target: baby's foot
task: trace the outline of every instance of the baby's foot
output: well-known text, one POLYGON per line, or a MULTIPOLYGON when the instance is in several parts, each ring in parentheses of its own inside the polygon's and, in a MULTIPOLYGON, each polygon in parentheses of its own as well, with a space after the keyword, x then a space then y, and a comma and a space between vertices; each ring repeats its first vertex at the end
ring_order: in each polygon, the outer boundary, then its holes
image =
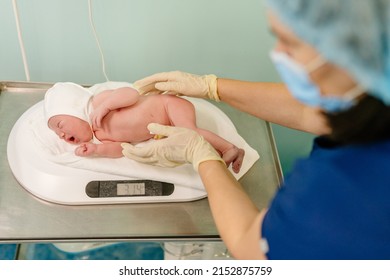
POLYGON ((222 159, 224 160, 228 167, 229 167, 230 164, 232 164, 232 168, 235 173, 237 173, 240 171, 245 153, 246 152, 242 149, 240 149, 235 146, 231 147, 233 148, 227 150, 222 153, 222 159))

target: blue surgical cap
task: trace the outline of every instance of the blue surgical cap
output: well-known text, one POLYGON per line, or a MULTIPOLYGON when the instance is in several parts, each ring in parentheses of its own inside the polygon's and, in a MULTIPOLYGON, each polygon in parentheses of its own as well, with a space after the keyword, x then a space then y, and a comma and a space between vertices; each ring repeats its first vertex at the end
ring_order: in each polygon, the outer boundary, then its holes
POLYGON ((341 67, 347 71, 366 89, 367 93, 378 98, 390 106, 390 0, 267 0, 267 4, 273 13, 285 24, 290 27, 297 36, 315 48, 329 61, 341 67))

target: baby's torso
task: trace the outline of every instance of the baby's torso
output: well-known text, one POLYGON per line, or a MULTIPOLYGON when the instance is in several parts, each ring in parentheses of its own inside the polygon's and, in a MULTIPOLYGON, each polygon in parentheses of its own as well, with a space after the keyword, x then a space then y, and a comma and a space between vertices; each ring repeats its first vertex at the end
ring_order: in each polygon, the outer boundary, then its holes
POLYGON ((171 96, 157 95, 151 96, 141 96, 135 105, 114 110, 107 114, 102 120, 102 124, 100 128, 93 128, 96 138, 102 141, 108 141, 123 142, 136 143, 148 140, 153 137, 147 129, 147 125, 150 123, 155 122, 160 124, 169 125, 170 123, 168 115, 166 111, 166 104, 171 96))

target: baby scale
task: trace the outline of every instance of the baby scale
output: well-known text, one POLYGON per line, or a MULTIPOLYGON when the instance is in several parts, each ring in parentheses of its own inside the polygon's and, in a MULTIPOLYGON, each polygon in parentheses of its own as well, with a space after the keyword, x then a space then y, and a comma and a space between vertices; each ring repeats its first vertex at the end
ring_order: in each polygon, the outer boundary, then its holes
POLYGON ((7 147, 7 153, 9 165, 15 177, 22 187, 35 196, 44 200, 60 204, 73 205, 100 204, 143 203, 174 202, 178 202, 198 200, 207 196, 204 190, 157 181, 149 180, 144 180, 74 168, 52 162, 42 157, 30 144, 31 140, 24 137, 25 126, 32 112, 37 109, 37 104, 25 112, 17 121, 13 127, 9 136, 7 147))

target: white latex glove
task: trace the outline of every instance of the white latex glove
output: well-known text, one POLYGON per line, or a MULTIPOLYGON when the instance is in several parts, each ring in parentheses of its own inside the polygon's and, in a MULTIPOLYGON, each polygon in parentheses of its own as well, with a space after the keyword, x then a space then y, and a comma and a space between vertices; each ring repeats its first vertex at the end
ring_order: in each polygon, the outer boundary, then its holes
POLYGON ((166 138, 149 143, 142 147, 136 147, 130 144, 126 143, 121 144, 123 149, 122 154, 131 159, 144 163, 166 167, 174 167, 186 163, 192 163, 195 170, 197 171, 200 163, 204 161, 213 160, 221 161, 225 163, 218 153, 204 138, 194 131, 186 128, 159 125, 159 124, 152 123, 148 125, 148 129, 154 134, 159 135, 166 136, 166 138))
POLYGON ((177 71, 170 72, 166 72, 158 73, 140 80, 136 81, 133 85, 139 92, 141 95, 152 94, 160 94, 183 95, 191 97, 206 98, 213 100, 220 101, 217 90, 217 77, 214 75, 208 75, 200 76, 188 73, 177 71))

